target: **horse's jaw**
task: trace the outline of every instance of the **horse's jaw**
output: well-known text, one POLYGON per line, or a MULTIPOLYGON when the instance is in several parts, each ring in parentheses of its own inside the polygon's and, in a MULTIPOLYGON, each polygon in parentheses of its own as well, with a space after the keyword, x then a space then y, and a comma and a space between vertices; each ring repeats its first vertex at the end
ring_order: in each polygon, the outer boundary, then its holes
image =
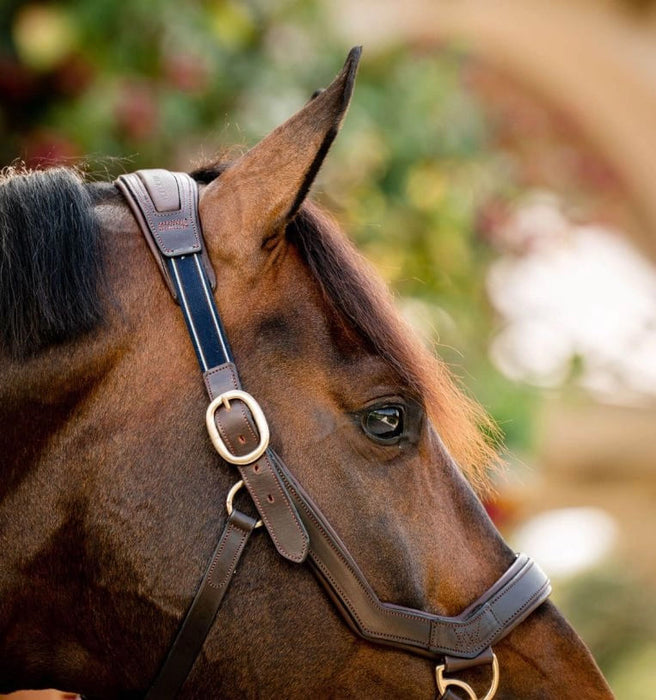
POLYGON ((499 644, 496 650, 499 658, 501 671, 501 684, 496 698, 503 700, 554 698, 565 700, 611 700, 614 696, 587 647, 551 602, 547 601, 499 644))

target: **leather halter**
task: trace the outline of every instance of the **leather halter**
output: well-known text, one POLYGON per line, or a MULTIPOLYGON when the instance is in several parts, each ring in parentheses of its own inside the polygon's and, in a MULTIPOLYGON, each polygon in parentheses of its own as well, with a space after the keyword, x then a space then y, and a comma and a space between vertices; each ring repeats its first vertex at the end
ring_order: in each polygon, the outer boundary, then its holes
POLYGON ((170 291, 181 306, 211 403, 205 416, 211 440, 224 460, 236 466, 241 477, 227 498, 229 517, 206 572, 168 654, 146 696, 147 700, 174 699, 185 681, 204 642, 253 529, 263 524, 281 556, 297 564, 307 561, 352 630, 364 639, 443 661, 435 670, 440 697, 458 700, 449 686, 462 688, 469 698, 477 699, 471 688, 461 681, 444 676, 444 672, 454 672, 485 663, 493 663, 494 681, 484 700, 493 698, 498 680, 498 665, 490 647, 533 612, 551 594, 550 580, 528 556, 519 554, 509 569, 478 600, 457 616, 445 617, 418 610, 381 602, 333 528, 281 459, 268 446, 268 424, 255 398, 243 391, 211 290, 213 274, 204 249, 198 210, 198 187, 188 175, 160 170, 143 170, 119 177, 116 184, 132 209, 170 291), (258 521, 232 508, 233 493, 245 484, 262 519, 258 521))

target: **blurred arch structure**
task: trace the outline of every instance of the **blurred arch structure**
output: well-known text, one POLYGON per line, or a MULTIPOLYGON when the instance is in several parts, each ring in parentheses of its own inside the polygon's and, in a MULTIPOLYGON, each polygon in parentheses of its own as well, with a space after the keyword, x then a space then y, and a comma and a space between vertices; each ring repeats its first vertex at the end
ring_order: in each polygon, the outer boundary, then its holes
POLYGON ((334 4, 335 24, 348 38, 374 48, 382 44, 411 44, 437 47, 445 41, 465 44, 468 51, 493 65, 568 116, 594 148, 619 176, 628 195, 642 219, 642 225, 630 231, 635 244, 656 261, 656 64, 656 17, 630 15, 611 2, 579 0, 564 1, 544 0, 407 0, 401 6, 393 0, 362 0, 357 3, 340 0, 334 4))

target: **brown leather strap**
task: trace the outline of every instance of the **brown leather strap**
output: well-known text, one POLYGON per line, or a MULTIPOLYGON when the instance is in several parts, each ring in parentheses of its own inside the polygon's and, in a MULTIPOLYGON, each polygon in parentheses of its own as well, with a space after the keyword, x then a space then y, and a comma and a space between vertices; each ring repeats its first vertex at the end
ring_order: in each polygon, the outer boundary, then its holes
POLYGON ((155 681, 146 695, 146 700, 172 700, 176 696, 188 675, 213 623, 215 617, 233 576, 236 572, 236 567, 256 523, 254 519, 234 509, 229 517, 210 564, 165 661, 155 681))
POLYGON ((487 648, 483 652, 473 659, 445 655, 443 663, 444 669, 447 673, 456 673, 463 670, 477 666, 491 664, 493 660, 494 655, 491 648, 487 648))
MULTIPOLYGON (((238 467, 241 476, 271 537, 278 552, 287 559, 296 563, 304 561, 307 555, 309 546, 309 538, 288 493, 284 488, 279 475, 273 467, 269 457, 266 452, 258 461, 253 464, 238 467)), ((259 439, 247 406, 239 400, 233 400, 229 410, 224 407, 219 407, 214 415, 216 425, 221 435, 233 454, 241 455, 250 452, 258 443, 259 439)), ((218 367, 213 368, 204 373, 204 382, 211 401, 224 392, 234 389, 242 389, 234 363, 227 363, 218 367)))
MULTIPOLYGON (((198 214, 197 184, 187 175, 154 168, 120 176, 116 184, 125 197, 156 260, 169 289, 176 299, 177 294, 165 259, 197 254, 204 250, 202 234, 198 214)), ((240 474, 279 553, 287 559, 296 563, 304 562, 308 551, 309 539, 288 494, 284 490, 278 476, 266 455, 255 464, 239 468, 240 474)), ((247 407, 241 401, 235 401, 231 410, 220 408, 215 412, 215 421, 218 429, 234 454, 247 454, 258 443, 258 437, 247 407)), ((228 362, 209 369, 204 374, 206 388, 211 399, 230 389, 242 389, 234 363, 228 362)), ((203 260, 205 271, 212 270, 208 260, 203 260)))

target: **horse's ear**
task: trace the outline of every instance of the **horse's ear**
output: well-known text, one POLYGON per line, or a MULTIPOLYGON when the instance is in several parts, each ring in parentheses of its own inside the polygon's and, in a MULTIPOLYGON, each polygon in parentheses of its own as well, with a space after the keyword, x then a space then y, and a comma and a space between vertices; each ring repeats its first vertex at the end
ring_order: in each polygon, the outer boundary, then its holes
POLYGON ((299 111, 231 165, 202 192, 200 206, 201 220, 210 251, 222 257, 246 259, 272 245, 277 237, 283 235, 285 226, 301 205, 338 130, 349 104, 361 51, 361 47, 355 47, 350 52, 342 70, 329 87, 318 93, 299 111))

